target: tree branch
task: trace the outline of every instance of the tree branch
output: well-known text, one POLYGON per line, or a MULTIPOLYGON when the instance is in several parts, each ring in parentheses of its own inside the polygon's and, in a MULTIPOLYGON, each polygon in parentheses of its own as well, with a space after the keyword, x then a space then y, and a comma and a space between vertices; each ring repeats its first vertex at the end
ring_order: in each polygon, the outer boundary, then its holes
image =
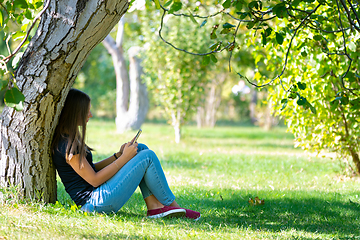
MULTIPOLYGON (((232 43, 227 44, 226 46, 219 50, 218 51, 216 47, 216 49, 210 52, 202 53, 198 53, 190 52, 184 49, 179 48, 175 46, 171 43, 167 41, 163 38, 162 33, 164 18, 165 15, 168 10, 163 7, 162 6, 163 12, 161 19, 161 22, 159 32, 159 36, 163 42, 164 42, 172 47, 177 50, 180 51, 193 55, 202 56, 209 55, 215 53, 221 52, 230 47, 231 47, 232 43)), ((189 15, 183 14, 179 14, 179 16, 187 16, 189 15)))
MULTIPOLYGON (((196 15, 192 15, 193 17, 198 18, 206 19, 210 17, 211 18, 217 16, 217 15, 222 13, 226 10, 224 9, 221 10, 213 14, 205 16, 196 15)), ((181 13, 170 13, 175 16, 179 16, 190 17, 190 15, 181 13)), ((167 12, 170 10, 168 9, 167 9, 160 4, 160 8, 161 7, 163 11, 167 12)))
POLYGON ((1 1, 0 5, 6 12, 9 16, 9 13, 6 8, 1 1))
POLYGON ((283 68, 280 74, 267 83, 260 85, 258 85, 254 83, 249 82, 250 81, 246 78, 251 85, 255 86, 256 87, 263 87, 268 85, 275 81, 278 77, 281 83, 281 78, 279 78, 283 75, 287 65, 288 58, 292 44, 293 40, 295 37, 297 33, 300 28, 310 16, 316 12, 317 10, 322 4, 321 3, 317 5, 312 11, 308 12, 307 16, 303 19, 302 20, 298 27, 296 28, 292 37, 289 44, 285 58, 285 62, 283 66, 283 68))
MULTIPOLYGON (((343 7, 346 13, 348 20, 350 24, 351 28, 353 28, 353 27, 360 32, 360 28, 356 26, 356 24, 352 21, 351 16, 351 14, 347 6, 346 7, 346 3, 345 0, 340 0, 341 4, 343 7)), ((339 9, 339 5, 337 2, 338 7, 339 9)), ((357 15, 356 13, 355 11, 355 15, 357 15)))
MULTIPOLYGON (((235 46, 236 40, 236 36, 241 22, 238 22, 238 24, 235 31, 234 36, 233 43, 232 41, 233 46, 235 46)), ((229 59, 229 72, 231 72, 231 60, 233 51, 231 49, 229 59)))
POLYGON ((346 40, 345 36, 345 32, 343 28, 341 17, 341 14, 338 0, 336 0, 338 12, 338 16, 340 25, 342 30, 343 43, 344 49, 344 55, 348 58, 350 62, 346 71, 343 75, 344 76, 340 76, 341 81, 342 85, 345 89, 351 91, 355 89, 350 89, 346 87, 343 80, 345 76, 346 76, 350 69, 352 64, 352 59, 347 52, 346 40))
MULTIPOLYGON (((358 15, 351 2, 351 0, 348 0, 348 2, 350 6, 350 7, 354 14, 357 20, 359 27, 360 25, 360 20, 358 15)), ((359 28, 356 27, 356 24, 355 27, 359 32, 359 28)), ((359 6, 359 3, 358 4, 359 6)))

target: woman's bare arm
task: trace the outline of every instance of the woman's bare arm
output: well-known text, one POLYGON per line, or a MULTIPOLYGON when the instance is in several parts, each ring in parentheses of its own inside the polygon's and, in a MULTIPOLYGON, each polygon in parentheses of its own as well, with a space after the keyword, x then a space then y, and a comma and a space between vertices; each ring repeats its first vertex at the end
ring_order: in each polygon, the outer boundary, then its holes
MULTIPOLYGON (((79 160, 80 154, 75 155, 69 160, 66 162, 73 168, 75 172, 79 175, 92 186, 97 187, 105 182, 111 178, 117 172, 130 160, 137 154, 137 143, 132 144, 128 143, 124 146, 124 150, 122 154, 119 158, 101 169, 100 171, 96 172, 94 170, 91 166, 86 159, 83 159, 80 167, 80 158, 79 160)), ((108 159, 102 160, 104 161, 108 159)))
MULTIPOLYGON (((102 169, 115 161, 117 159, 113 156, 112 156, 110 157, 109 157, 99 162, 95 163, 94 164, 97 171, 101 170, 102 169)), ((124 150, 124 148, 126 144, 125 142, 121 147, 119 152, 115 153, 119 159, 122 154, 124 150)))

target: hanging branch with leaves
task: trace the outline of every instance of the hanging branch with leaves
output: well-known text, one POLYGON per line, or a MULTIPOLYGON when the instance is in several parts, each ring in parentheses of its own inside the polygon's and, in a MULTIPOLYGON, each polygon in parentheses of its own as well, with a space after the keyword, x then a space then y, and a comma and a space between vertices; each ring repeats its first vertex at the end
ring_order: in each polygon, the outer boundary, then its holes
MULTIPOLYGON (((344 89, 356 94, 352 89, 346 86, 344 80, 351 68, 352 60, 348 53, 347 36, 347 31, 356 31, 360 34, 360 29, 359 14, 360 10, 359 3, 355 0, 336 0, 332 1, 318 0, 307 0, 305 1, 295 0, 272 2, 258 0, 248 2, 244 0, 226 0, 220 5, 209 4, 209 7, 202 3, 195 7, 189 3, 185 4, 178 0, 171 0, 162 5, 159 0, 154 0, 158 8, 162 10, 161 22, 159 31, 159 35, 163 42, 178 50, 194 55, 203 56, 205 63, 210 63, 210 57, 225 50, 229 50, 229 71, 231 71, 231 59, 233 52, 242 47, 236 44, 236 36, 239 30, 240 23, 246 25, 246 29, 241 29, 242 32, 247 31, 252 31, 255 35, 261 31, 261 42, 264 47, 270 41, 274 39, 279 45, 283 45, 286 35, 291 35, 290 39, 288 43, 281 72, 269 81, 263 84, 257 84, 238 72, 238 75, 243 78, 252 85, 259 88, 272 84, 278 80, 284 91, 288 92, 291 99, 298 95, 298 104, 308 106, 315 113, 315 109, 298 91, 307 86, 302 83, 297 83, 288 89, 285 89, 282 77, 286 71, 287 64, 292 50, 293 40, 297 37, 297 33, 302 30, 309 30, 314 32, 314 41, 326 41, 328 45, 330 41, 320 34, 331 34, 342 33, 343 48, 337 51, 332 53, 328 50, 326 54, 331 55, 346 56, 348 62, 348 66, 345 72, 339 76, 344 89), (233 40, 227 43, 222 47, 224 41, 220 40, 208 47, 210 51, 203 53, 191 52, 185 49, 178 47, 167 41, 162 32, 165 27, 164 22, 164 18, 168 14, 178 17, 186 17, 192 20, 198 26, 196 19, 206 19, 199 25, 199 29, 205 26, 209 19, 214 18, 221 17, 220 21, 223 21, 221 34, 228 34, 232 36, 233 40), (276 20, 287 24, 288 32, 275 32, 273 27, 275 19, 276 20), (193 12, 199 12, 200 8, 215 12, 207 15, 193 14, 193 12), (338 16, 335 23, 331 22, 334 16, 338 16), (225 20, 227 16, 230 17, 229 21, 225 20), (232 25, 231 21, 237 22, 232 25)), ((219 23, 211 27, 210 38, 215 40, 219 38, 216 33, 220 25, 219 23)), ((283 100, 284 106, 286 106, 287 100, 283 100)))
POLYGON ((32 3, 28 3, 27 1, 19 1, 6 1, 5 3, 1 2, 0 7, 0 30, 4 30, 5 34, 6 42, 9 53, 9 55, 7 56, 0 55, 0 76, 5 76, 6 78, 1 78, 0 90, 6 90, 4 100, 6 105, 14 108, 20 112, 23 108, 24 96, 18 88, 15 81, 13 69, 16 67, 17 62, 13 60, 12 67, 8 66, 9 62, 29 43, 31 30, 35 27, 37 22, 50 5, 50 0, 44 2, 45 5, 35 18, 33 17, 36 12, 38 12, 43 5, 43 1, 32 1, 32 3), (20 40, 20 43, 12 52, 9 45, 10 40, 16 41, 20 40), (22 26, 13 31, 10 30, 9 23, 15 24, 19 24, 22 26))

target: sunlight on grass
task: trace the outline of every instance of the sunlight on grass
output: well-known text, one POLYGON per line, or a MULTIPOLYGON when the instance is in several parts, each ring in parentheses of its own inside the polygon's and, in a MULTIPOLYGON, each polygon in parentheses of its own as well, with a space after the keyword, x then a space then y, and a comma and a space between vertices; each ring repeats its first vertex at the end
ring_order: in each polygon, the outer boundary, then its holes
MULTIPOLYGON (((162 164, 169 183, 180 204, 184 207, 199 210, 202 214, 202 219, 196 222, 185 219, 166 219, 150 220, 146 218, 146 208, 139 189, 118 213, 109 215, 101 214, 86 214, 78 210, 65 191, 62 183, 58 181, 58 204, 29 203, 25 204, 9 199, 0 203, 0 238, 11 239, 194 239, 360 239, 359 216, 360 207, 359 178, 344 176, 338 162, 330 159, 310 156, 301 150, 293 148, 293 137, 282 128, 276 128, 268 132, 254 127, 218 127, 214 129, 198 129, 192 126, 185 126, 182 131, 183 136, 181 144, 175 144, 172 127, 166 125, 144 124, 142 134, 139 141, 146 144, 157 153, 162 164), (248 200, 257 196, 265 201, 265 205, 251 206, 248 200)), ((132 131, 122 134, 116 134, 114 122, 96 120, 89 121, 88 144, 95 149, 94 157, 96 161, 112 155, 125 142, 129 141, 137 131, 132 131)))

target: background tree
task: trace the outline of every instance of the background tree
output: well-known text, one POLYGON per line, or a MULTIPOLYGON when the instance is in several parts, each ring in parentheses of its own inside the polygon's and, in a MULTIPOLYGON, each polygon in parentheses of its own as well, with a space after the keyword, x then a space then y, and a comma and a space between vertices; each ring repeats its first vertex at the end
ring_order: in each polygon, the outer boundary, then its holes
POLYGON ((116 79, 116 126, 118 132, 123 132, 130 129, 138 129, 145 120, 149 105, 147 95, 146 85, 141 82, 142 69, 139 56, 141 49, 138 47, 133 47, 128 50, 130 67, 129 73, 128 71, 124 55, 123 45, 124 31, 124 21, 122 18, 119 23, 115 41, 110 34, 104 39, 103 43, 110 54, 112 56, 116 79))
MULTIPOLYGON (((256 65, 265 65, 267 74, 259 71, 254 78, 262 84, 267 83, 269 78, 277 78, 269 73, 276 73, 276 69, 280 69, 283 64, 283 59, 278 56, 288 56, 288 61, 283 75, 277 79, 279 84, 270 88, 270 97, 274 102, 274 111, 279 115, 284 117, 289 129, 295 134, 296 144, 304 149, 321 153, 328 151, 337 153, 339 159, 355 173, 360 174, 359 110, 360 104, 359 92, 360 88, 359 67, 360 34, 357 28, 359 23, 357 18, 355 28, 345 13, 346 6, 359 10, 359 6, 347 3, 337 6, 335 0, 319 6, 315 16, 310 16, 304 27, 296 33, 296 40, 289 27, 293 25, 293 20, 300 17, 293 11, 289 11, 287 18, 282 18, 281 23, 276 20, 272 26, 274 30, 276 40, 261 44, 258 38, 248 42, 255 48, 254 56, 257 61, 256 65), (280 46, 290 46, 289 50, 280 46), (277 32, 282 36, 276 39, 277 32), (349 164, 351 159, 354 164, 349 164)), ((356 20, 357 16, 353 13, 351 17, 356 20)), ((299 4, 299 8, 305 8, 299 4)))
MULTIPOLYGON (((359 12, 360 8, 358 1, 329 0, 331 1, 317 0, 261 1, 227 0, 217 5, 218 9, 205 16, 190 13, 183 10, 199 8, 188 3, 184 4, 179 1, 171 1, 164 5, 158 4, 163 13, 162 19, 169 14, 177 16, 185 16, 191 19, 195 18, 206 19, 220 16, 223 28, 230 29, 229 34, 233 36, 233 41, 225 45, 219 40, 219 47, 203 54, 212 55, 216 52, 220 52, 225 48, 232 52, 241 48, 237 41, 237 32, 248 32, 245 42, 249 46, 253 45, 257 54, 255 61, 257 67, 252 81, 240 73, 240 77, 247 80, 251 84, 259 88, 271 85, 276 89, 270 96, 273 102, 281 103, 281 109, 287 109, 287 105, 297 105, 290 110, 284 111, 284 116, 294 116, 289 119, 288 124, 303 147, 307 149, 328 150, 336 151, 344 156, 351 156, 356 168, 356 172, 360 174, 358 118, 359 108, 359 86, 358 53, 360 25, 359 12), (304 112, 302 108, 307 109, 312 113, 304 112), (261 67, 266 71, 261 71, 261 67)), ((210 37, 214 39, 219 27, 209 29, 210 37)), ((162 38, 168 45, 172 46, 171 41, 162 38)), ((202 5, 208 4, 200 1, 202 5)))
MULTIPOLYGON (((147 82, 150 89, 154 92, 153 96, 155 100, 165 112, 166 119, 171 123, 174 128, 175 134, 175 141, 179 143, 181 134, 180 133, 181 127, 192 115, 196 111, 196 107, 203 95, 206 84, 213 78, 218 76, 209 74, 214 65, 209 65, 210 61, 216 62, 217 58, 214 56, 203 58, 200 56, 192 56, 164 45, 159 38, 154 32, 157 27, 156 20, 159 14, 149 14, 150 11, 146 11, 140 17, 140 22, 143 24, 142 29, 144 40, 147 44, 146 55, 144 62, 145 73, 147 74, 147 82)), ((189 44, 193 43, 192 47, 199 51, 207 47, 210 42, 202 31, 198 29, 192 29, 187 19, 170 17, 166 21, 169 28, 163 29, 165 34, 170 38, 172 42, 180 44, 186 42, 189 44)))

